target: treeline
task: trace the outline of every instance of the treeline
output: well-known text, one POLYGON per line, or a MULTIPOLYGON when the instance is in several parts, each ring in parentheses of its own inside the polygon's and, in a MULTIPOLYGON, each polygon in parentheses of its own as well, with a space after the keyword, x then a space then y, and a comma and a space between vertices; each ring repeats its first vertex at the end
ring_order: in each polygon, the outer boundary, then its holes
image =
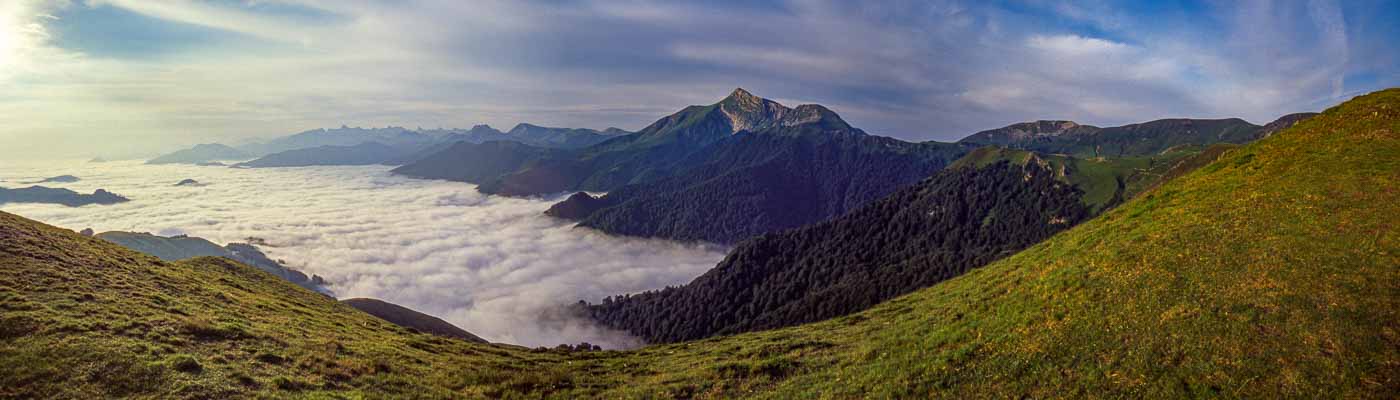
POLYGON ((630 332, 652 343, 684 341, 718 335, 781 327, 816 321, 863 310, 885 300, 946 280, 1040 241, 1089 217, 1089 210, 1079 201, 1082 194, 1077 188, 1054 179, 1053 173, 1036 165, 1018 166, 1004 161, 981 168, 958 168, 945 170, 835 219, 801 228, 764 235, 742 243, 716 267, 685 286, 608 298, 599 304, 583 304, 589 316, 607 326, 630 332))

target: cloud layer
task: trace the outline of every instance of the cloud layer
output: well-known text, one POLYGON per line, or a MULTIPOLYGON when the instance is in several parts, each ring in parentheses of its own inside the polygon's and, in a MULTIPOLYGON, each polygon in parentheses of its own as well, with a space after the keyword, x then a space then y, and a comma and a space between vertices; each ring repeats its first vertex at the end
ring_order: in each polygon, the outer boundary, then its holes
POLYGON ((111 206, 70 208, 52 205, 8 204, 2 210, 71 229, 146 231, 163 235, 188 234, 226 243, 260 236, 276 247, 263 248, 270 256, 302 271, 324 276, 340 298, 374 297, 438 316, 488 340, 533 346, 588 342, 616 348, 638 344, 630 338, 558 314, 557 307, 581 300, 597 301, 605 296, 682 284, 714 266, 723 256, 723 248, 658 241, 608 237, 541 214, 554 199, 523 199, 481 195, 469 184, 408 179, 389 175, 386 167, 326 167, 246 170, 212 167, 142 165, 135 162, 7 164, 0 168, 0 186, 61 174, 79 175, 81 182, 59 185, 83 192, 104 188, 131 198, 132 202, 111 206), (188 177, 208 185, 200 187, 177 187, 173 184, 188 177))
POLYGON ((694 3, 665 1, 235 0, 10 0, 0 6, 0 121, 0 151, 11 157, 117 155, 167 150, 207 141, 229 142, 340 124, 467 127, 480 122, 506 127, 522 121, 559 126, 637 128, 687 105, 712 103, 737 85, 782 101, 824 103, 866 131, 913 140, 955 138, 980 130, 1032 119, 1071 119, 1103 126, 1168 117, 1242 117, 1259 124, 1286 113, 1319 110, 1358 93, 1400 84, 1398 3, 1369 1, 1089 2, 1059 0, 870 2, 811 0, 694 3))

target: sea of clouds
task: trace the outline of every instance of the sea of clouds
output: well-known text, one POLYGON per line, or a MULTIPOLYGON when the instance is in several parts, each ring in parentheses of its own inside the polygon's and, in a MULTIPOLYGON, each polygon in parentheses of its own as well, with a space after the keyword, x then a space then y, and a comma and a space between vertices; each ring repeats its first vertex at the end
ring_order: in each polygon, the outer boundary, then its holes
POLYGON ((268 240, 264 252, 298 270, 324 277, 339 298, 373 297, 443 318, 490 341, 532 346, 588 342, 611 348, 638 346, 638 340, 559 312, 561 307, 582 300, 596 302, 606 296, 684 284, 715 265, 727 250, 718 246, 608 236, 541 214, 560 197, 516 198, 484 195, 465 183, 410 179, 390 174, 387 166, 242 169, 180 165, 145 165, 134 161, 91 163, 73 161, 60 163, 0 163, 0 187, 20 187, 47 177, 69 174, 82 178, 80 182, 43 184, 89 193, 100 187, 132 199, 129 203, 72 207, 43 204, 3 204, 1 210, 65 228, 149 232, 161 235, 189 234, 223 244, 256 237, 268 240), (205 186, 173 186, 186 178, 198 180, 205 186))

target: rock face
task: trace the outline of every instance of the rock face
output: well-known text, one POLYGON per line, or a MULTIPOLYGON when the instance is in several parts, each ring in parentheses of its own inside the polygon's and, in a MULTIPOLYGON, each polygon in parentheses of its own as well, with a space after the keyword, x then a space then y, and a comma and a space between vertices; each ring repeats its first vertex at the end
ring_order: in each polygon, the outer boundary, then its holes
POLYGON ((440 336, 480 343, 488 343, 487 341, 471 333, 441 319, 404 307, 377 299, 363 298, 353 298, 340 301, 341 303, 397 325, 440 336))

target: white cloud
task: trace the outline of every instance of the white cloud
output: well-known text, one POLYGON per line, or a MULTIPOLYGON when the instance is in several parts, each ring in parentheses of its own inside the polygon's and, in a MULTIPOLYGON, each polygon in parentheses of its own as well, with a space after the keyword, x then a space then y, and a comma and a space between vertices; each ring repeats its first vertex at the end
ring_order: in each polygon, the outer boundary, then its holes
POLYGON ((610 237, 541 215, 555 199, 523 199, 481 195, 469 184, 408 179, 389 175, 386 167, 339 167, 248 170, 189 166, 148 166, 130 162, 96 164, 72 163, 5 164, 0 176, 5 182, 27 181, 52 175, 74 174, 83 181, 63 186, 87 193, 100 187, 131 198, 131 202, 111 206, 70 208, 61 206, 8 204, 2 210, 70 229, 145 231, 167 235, 185 233, 224 243, 260 236, 276 246, 263 249, 295 268, 327 278, 340 298, 369 297, 379 298, 440 317, 489 340, 534 346, 585 341, 616 348, 636 344, 631 338, 556 314, 557 308, 583 299, 595 302, 606 296, 683 284, 714 266, 723 256, 722 248, 659 241, 610 237), (208 185, 201 187, 173 187, 174 183, 188 177, 208 185))
POLYGON ((1034 35, 1028 39, 1028 45, 1033 48, 1054 53, 1058 55, 1078 57, 1115 56, 1134 51, 1131 46, 1125 44, 1098 38, 1085 37, 1077 35, 1056 35, 1052 36, 1034 35))

